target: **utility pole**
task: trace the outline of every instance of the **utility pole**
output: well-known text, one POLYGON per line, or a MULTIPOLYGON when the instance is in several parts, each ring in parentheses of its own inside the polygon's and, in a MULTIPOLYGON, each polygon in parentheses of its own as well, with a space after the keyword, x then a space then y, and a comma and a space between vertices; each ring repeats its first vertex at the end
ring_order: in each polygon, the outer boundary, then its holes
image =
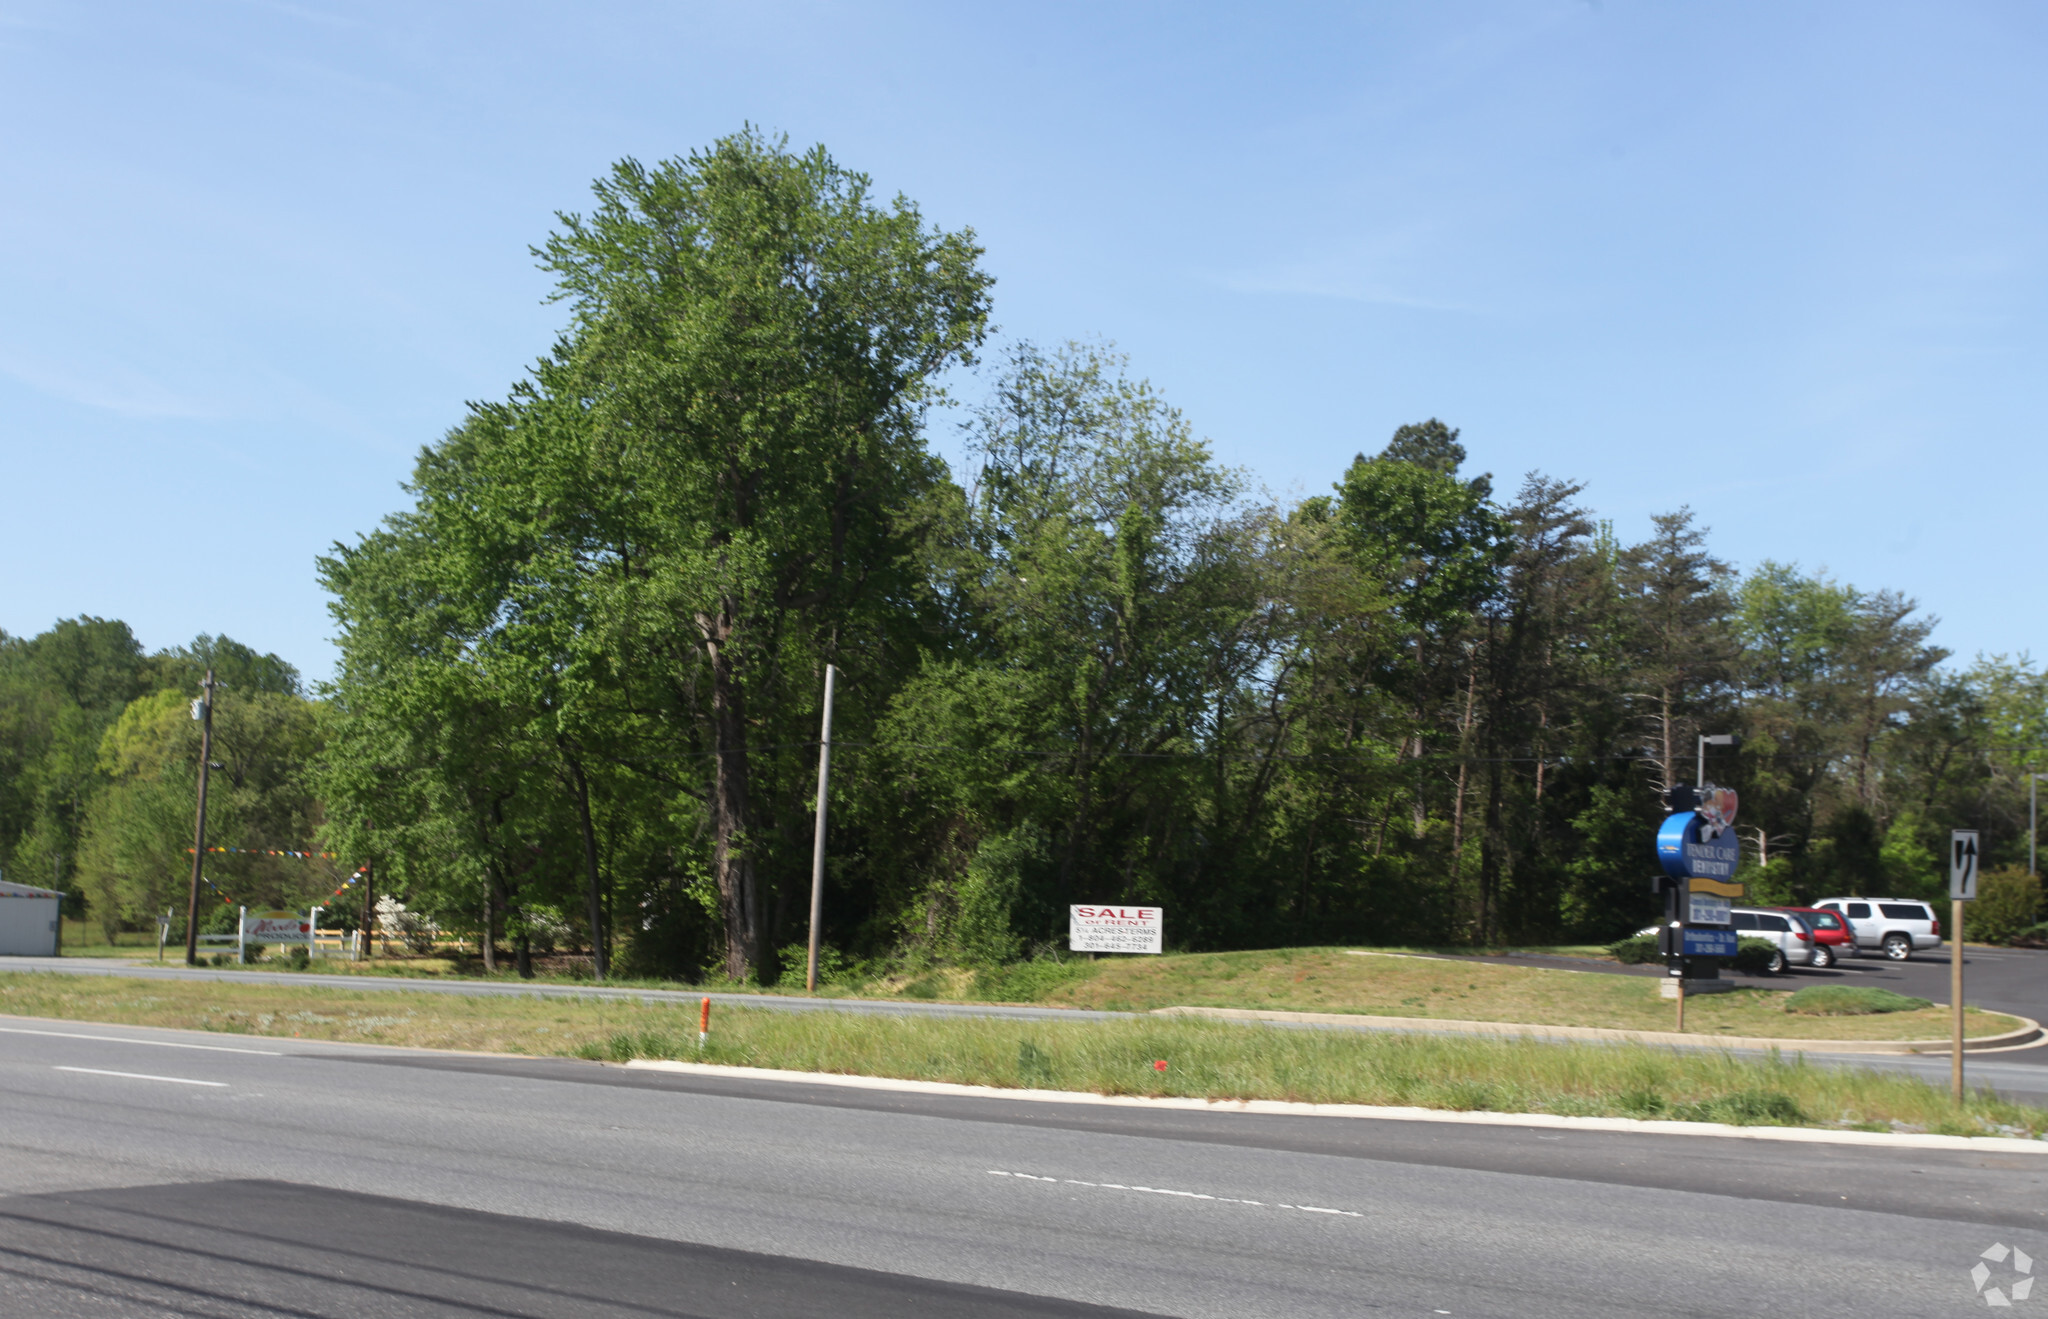
POLYGON ((1698 739, 1695 787, 1704 787, 1705 783, 1704 763, 1706 746, 1713 745, 1717 746, 1734 745, 1735 737, 1729 733, 1717 735, 1700 735, 1698 739))
POLYGON ((194 703, 193 716, 203 723, 196 807, 194 857, 189 882, 186 940, 186 962, 188 966, 197 966, 197 912, 206 846, 206 821, 208 785, 211 762, 210 742, 215 684, 214 671, 208 668, 202 683, 202 696, 194 703))
POLYGON ((371 956, 372 921, 374 917, 374 876, 373 863, 366 862, 362 869, 364 884, 363 915, 360 927, 356 960, 365 961, 371 956))
POLYGON ((832 720, 835 688, 836 669, 828 663, 825 670, 825 680, 814 836, 814 848, 809 919, 807 972, 807 992, 814 993, 817 985, 824 863, 827 834, 827 812, 832 720))

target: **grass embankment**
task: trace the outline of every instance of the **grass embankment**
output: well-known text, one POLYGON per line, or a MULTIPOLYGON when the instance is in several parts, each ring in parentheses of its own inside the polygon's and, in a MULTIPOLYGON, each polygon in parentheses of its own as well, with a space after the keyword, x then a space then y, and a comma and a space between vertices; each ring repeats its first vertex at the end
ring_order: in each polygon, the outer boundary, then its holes
MULTIPOLYGON (((1658 978, 1543 969, 1325 949, 1289 949, 1271 951, 1188 955, 1079 964, 1089 968, 1032 996, 1034 1001, 1065 1006, 1136 1011, 1183 1005, 1663 1031, 1674 1027, 1674 1004, 1660 997, 1658 978)), ((1785 991, 1748 989, 1690 997, 1687 1006, 1687 1033, 1776 1039, 1937 1040, 1947 1038, 1951 1018, 1944 1008, 1855 1016, 1817 1016, 1787 1012, 1785 991)), ((1965 1015, 1970 1036, 1996 1035, 2018 1027, 2010 1016, 1971 1009, 1965 1015)))
MULTIPOLYGON (((1025 1003, 1136 1012, 1180 1005, 1656 1031, 1673 1029, 1674 1005, 1659 996, 1657 977, 1591 973, 1333 948, 1304 948, 1089 961, 1035 962, 978 971, 958 967, 820 987, 824 996, 1025 1003)), ((1687 1033, 1783 1040, 1946 1040, 1952 1025, 1946 1007, 1929 1006, 1864 1014, 1802 1011, 1790 991, 1801 985, 1789 977, 1784 990, 1746 989, 1689 999, 1687 1033)), ((367 962, 316 958, 304 970, 337 976, 484 978, 476 957, 380 957, 367 962)), ((1973 1038, 2002 1034, 2020 1024, 2008 1015, 1969 1009, 1965 1033, 1973 1038)), ((587 969, 571 959, 558 959, 574 971, 543 973, 541 983, 591 983, 587 969)), ((613 988, 689 989, 688 984, 614 979, 613 988)), ((803 992, 799 983, 755 992, 789 995, 803 992)), ((291 969, 280 957, 258 963, 259 969, 291 969)), ((508 969, 487 978, 520 984, 508 969)))
POLYGON ((695 1007, 539 999, 477 999, 407 992, 183 982, 141 984, 122 978, 0 974, 0 1012, 35 1017, 208 1030, 226 1033, 621 1061, 641 1057, 1025 1088, 1067 1089, 1111 1094, 1409 1105, 1430 1108, 2037 1136, 2048 1133, 2048 1112, 1978 1095, 1955 1107, 1944 1092, 1905 1076, 1654 1048, 1264 1029, 1187 1019, 1046 1022, 987 1019, 920 1019, 716 1008, 709 1048, 697 1051, 695 1007))

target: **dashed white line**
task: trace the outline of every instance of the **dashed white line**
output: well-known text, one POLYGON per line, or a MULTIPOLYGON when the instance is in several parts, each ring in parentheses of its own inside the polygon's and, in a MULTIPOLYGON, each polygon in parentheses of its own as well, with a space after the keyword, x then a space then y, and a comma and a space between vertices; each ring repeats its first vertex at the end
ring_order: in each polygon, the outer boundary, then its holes
POLYGON ((1225 1204, 1234 1204, 1358 1218, 1365 1217, 1361 1212, 1331 1208, 1221 1196, 1195 1192, 1146 1186, 1096 1182, 1000 1170, 986 1170, 991 1175, 1040 1182, 1159 1195, 1225 1204))
POLYGON ((229 1083, 100 1069, 69 1066, 55 1066, 54 1070, 77 1073, 209 1087, 228 1088, 229 1083))
POLYGON ((124 1037, 108 1037, 94 1034, 0 1027, 0 1033, 28 1035, 163 1047, 269 1056, 284 1056, 281 1051, 242 1048, 124 1037))

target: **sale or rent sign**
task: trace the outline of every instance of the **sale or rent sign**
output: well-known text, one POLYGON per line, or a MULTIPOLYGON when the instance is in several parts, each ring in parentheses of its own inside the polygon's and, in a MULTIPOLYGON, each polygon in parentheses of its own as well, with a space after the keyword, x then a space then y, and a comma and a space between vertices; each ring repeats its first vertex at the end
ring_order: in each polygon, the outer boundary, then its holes
POLYGON ((271 910, 259 912, 249 912, 243 917, 242 936, 247 942, 261 944, 312 943, 312 926, 309 920, 289 911, 271 910))
POLYGON ((1160 907, 1076 905, 1070 907, 1070 949, 1077 951, 1121 953, 1158 954, 1163 952, 1163 911, 1160 907))

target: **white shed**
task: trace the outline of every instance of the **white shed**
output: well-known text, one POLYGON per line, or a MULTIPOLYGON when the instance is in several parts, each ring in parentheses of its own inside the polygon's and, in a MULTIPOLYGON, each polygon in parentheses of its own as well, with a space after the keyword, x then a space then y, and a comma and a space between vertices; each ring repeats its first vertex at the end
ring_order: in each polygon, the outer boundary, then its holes
POLYGON ((57 891, 4 881, 0 881, 0 956, 53 956, 59 952, 59 906, 64 895, 57 891))

